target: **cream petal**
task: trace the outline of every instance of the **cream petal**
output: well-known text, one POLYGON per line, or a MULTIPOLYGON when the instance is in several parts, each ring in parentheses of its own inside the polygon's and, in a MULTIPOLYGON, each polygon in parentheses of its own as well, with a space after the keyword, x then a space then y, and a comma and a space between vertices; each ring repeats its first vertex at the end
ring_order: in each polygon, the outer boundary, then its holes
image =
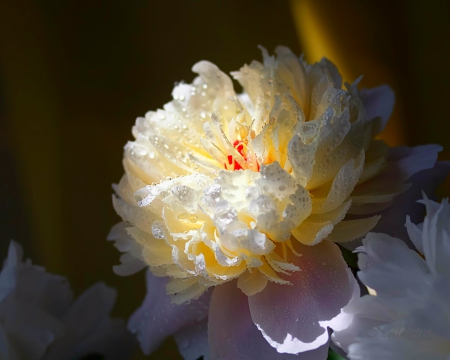
POLYGON ((360 238, 366 234, 375 227, 379 220, 381 216, 374 216, 366 218, 351 220, 342 221, 335 226, 330 234, 327 239, 334 242, 345 242, 354 240, 360 238))
POLYGON ((306 245, 315 245, 327 237, 333 230, 334 226, 344 219, 347 212, 351 205, 351 201, 346 201, 337 208, 327 213, 321 214, 314 214, 310 216, 298 227, 292 231, 292 235, 300 242, 306 245))
POLYGON ((288 151, 290 163, 291 163, 295 178, 298 180, 303 187, 306 187, 309 180, 310 180, 315 162, 315 156, 318 143, 318 139, 317 138, 310 143, 306 144, 302 141, 300 135, 295 135, 289 143, 288 151))
POLYGON ((362 149, 359 155, 356 159, 349 160, 340 170, 334 179, 330 187, 320 189, 312 193, 313 195, 313 205, 312 214, 322 214, 333 210, 340 206, 349 196, 352 192, 355 186, 358 181, 362 171, 364 163, 364 152, 362 149))
POLYGON ((264 289, 268 282, 267 278, 262 275, 256 268, 251 272, 248 270, 238 278, 237 287, 242 290, 245 295, 250 296, 256 294, 264 289))

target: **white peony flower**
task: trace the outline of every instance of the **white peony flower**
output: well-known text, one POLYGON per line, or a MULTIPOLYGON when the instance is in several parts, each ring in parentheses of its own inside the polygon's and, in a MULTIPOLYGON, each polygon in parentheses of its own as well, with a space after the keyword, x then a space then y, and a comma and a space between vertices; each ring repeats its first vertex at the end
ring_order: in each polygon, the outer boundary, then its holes
POLYGON ((448 360, 450 355, 450 206, 446 198, 439 204, 424 197, 423 202, 428 210, 423 224, 414 225, 408 217, 406 225, 410 238, 419 252, 409 249, 401 240, 382 234, 370 233, 363 241, 363 246, 359 250, 359 278, 368 287, 371 294, 352 301, 343 311, 355 317, 349 327, 333 334, 334 341, 346 350, 350 359, 393 359, 412 359, 448 360))
MULTIPOLYGON (((343 243, 361 237, 376 225, 379 216, 372 213, 389 207, 395 196, 406 189, 405 181, 413 174, 434 165, 439 147, 399 148, 391 154, 387 146, 375 137, 383 128, 392 110, 394 93, 386 86, 359 92, 355 84, 342 86, 342 80, 335 66, 326 59, 310 66, 284 47, 277 47, 275 58, 263 50, 264 64, 255 61, 232 74, 245 91, 236 95, 231 79, 212 64, 202 60, 192 70, 200 75, 190 85, 182 84, 175 86, 172 101, 159 110, 137 119, 133 131, 136 141, 126 144, 124 160, 125 175, 115 189, 118 196, 113 198, 115 209, 125 222, 114 230, 109 237, 127 252, 116 272, 127 275, 147 264, 154 275, 171 277, 166 289, 173 303, 182 303, 197 298, 209 288, 219 285, 230 291, 237 286, 248 298, 251 319, 271 346, 279 352, 293 354, 316 349, 328 342, 327 327, 339 326, 331 323, 351 298, 354 284, 335 242, 343 243), (294 316, 288 302, 299 301, 298 296, 316 298, 294 316), (304 312, 316 313, 307 323, 300 322, 304 312), (276 302, 282 307, 276 315, 268 315, 276 302), (300 326, 309 330, 307 335, 290 328, 300 326), (272 324, 275 318, 286 320, 285 326, 272 324), (136 252, 135 243, 141 244, 141 254, 136 252), (322 293, 321 286, 327 287, 328 296, 322 293), (335 299, 331 305, 328 297, 335 299)), ((158 343, 158 337, 147 349, 149 353, 158 343)), ((210 304, 216 303, 214 293, 210 304)))
POLYGON ((113 320, 109 316, 115 301, 115 290, 101 283, 94 285, 73 302, 73 295, 65 278, 47 273, 44 268, 31 264, 30 260, 22 261, 22 249, 20 245, 12 241, 0 275, 0 358, 11 360, 66 360, 79 359, 91 355, 103 356, 104 359, 126 359, 132 348, 133 343, 121 320, 113 320))

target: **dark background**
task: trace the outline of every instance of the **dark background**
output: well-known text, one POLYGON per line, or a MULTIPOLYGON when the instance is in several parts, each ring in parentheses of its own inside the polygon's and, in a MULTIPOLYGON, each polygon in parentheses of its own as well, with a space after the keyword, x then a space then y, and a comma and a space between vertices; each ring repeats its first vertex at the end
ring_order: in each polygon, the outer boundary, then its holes
MULTIPOLYGON (((391 145, 442 144, 446 150, 441 159, 449 159, 450 81, 449 61, 450 55, 450 4, 443 1, 390 1, 258 0, 199 1, 110 0, 106 1, 65 0, 0 0, 0 257, 5 257, 9 240, 13 238, 25 247, 25 255, 52 272, 67 276, 77 294, 99 280, 118 288, 119 294, 115 314, 126 317, 141 304, 145 291, 143 273, 124 278, 114 275, 111 268, 119 262, 119 253, 105 238, 111 226, 120 220, 111 206, 111 183, 119 181, 123 171, 121 162, 123 145, 132 138, 131 129, 134 119, 169 102, 174 83, 183 80, 190 83, 194 77, 190 70, 195 62, 204 59, 214 62, 225 72, 239 69, 243 64, 262 57, 256 45, 260 44, 272 51, 276 45, 283 44, 312 61, 324 55, 335 61, 348 82, 363 74, 362 86, 374 86, 389 82, 396 92, 398 101, 391 122, 382 137, 391 145)), ((175 358, 172 340, 168 340, 161 351, 149 358, 175 358)), ((448 186, 440 191, 448 196, 448 186)))

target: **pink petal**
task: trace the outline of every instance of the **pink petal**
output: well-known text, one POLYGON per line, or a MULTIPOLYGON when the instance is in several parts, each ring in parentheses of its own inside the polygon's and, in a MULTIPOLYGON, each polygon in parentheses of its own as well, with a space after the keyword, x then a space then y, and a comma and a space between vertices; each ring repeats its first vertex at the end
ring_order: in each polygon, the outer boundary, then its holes
MULTIPOLYGON (((402 147, 390 148, 387 160, 387 168, 377 176, 355 187, 351 195, 352 201, 360 204, 369 203, 389 202, 399 193, 403 192, 405 187, 404 183, 415 174, 423 170, 433 168, 437 159, 439 153, 443 147, 436 145, 426 145, 412 148, 402 147)), ((349 213, 353 213, 351 209, 349 213)))
POLYGON ((327 343, 329 338, 327 327, 338 328, 345 327, 345 324, 341 324, 341 309, 348 304, 357 285, 353 278, 349 278, 346 264, 338 247, 333 242, 323 241, 317 245, 309 247, 298 243, 294 245, 296 251, 303 256, 298 257, 291 255, 290 261, 302 270, 292 274, 288 279, 293 286, 271 283, 261 292, 249 297, 250 312, 253 320, 268 342, 280 352, 295 354, 315 349, 327 343))
POLYGON ((157 277, 147 270, 147 294, 142 305, 131 317, 128 324, 128 327, 132 333, 136 333, 142 349, 145 354, 149 354, 158 348, 161 343, 165 338, 186 327, 194 326, 206 318, 210 299, 210 292, 207 292, 198 299, 193 301, 188 304, 174 305, 170 303, 170 297, 166 292, 166 285, 169 279, 168 277, 157 277))
POLYGON ((280 354, 265 340, 253 322, 249 310, 248 297, 237 288, 236 280, 216 287, 213 293, 210 306, 208 331, 211 359, 218 360, 252 360, 256 359, 261 360, 288 360, 292 359, 305 360, 318 360, 327 358, 328 346, 328 340, 323 346, 316 350, 306 352, 300 356, 288 354, 280 354))
MULTIPOLYGON (((380 233, 384 233, 403 240, 412 248, 414 247, 409 238, 405 225, 407 215, 410 216, 410 220, 414 223, 419 223, 423 221, 424 213, 424 206, 416 201, 422 199, 422 191, 433 199, 433 193, 436 187, 443 182, 450 172, 450 162, 437 162, 434 168, 422 171, 411 178, 412 186, 404 193, 398 196, 390 207, 381 213, 381 218, 372 231, 380 233)), ((342 245, 346 247, 347 243, 342 245)))
POLYGON ((366 113, 367 119, 371 120, 376 117, 380 117, 382 124, 380 131, 386 126, 386 124, 392 113, 395 101, 395 95, 393 91, 389 86, 385 85, 380 86, 375 88, 367 89, 363 89, 360 91, 362 100, 364 105, 366 109, 366 113))

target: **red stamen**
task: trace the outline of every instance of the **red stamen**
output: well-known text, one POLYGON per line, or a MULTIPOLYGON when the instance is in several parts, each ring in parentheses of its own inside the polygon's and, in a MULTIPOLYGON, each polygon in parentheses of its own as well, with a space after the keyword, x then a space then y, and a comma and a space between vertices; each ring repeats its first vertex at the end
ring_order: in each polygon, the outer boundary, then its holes
MULTIPOLYGON (((244 159, 246 162, 247 160, 247 156, 244 151, 244 143, 238 140, 236 140, 233 144, 233 146, 244 159)), ((228 165, 232 167, 233 164, 234 170, 238 170, 242 169, 242 166, 236 161, 232 155, 228 155, 227 158, 228 165)), ((257 169, 259 172, 260 168, 260 167, 258 163, 257 164, 257 169)), ((226 164, 223 165, 227 168, 226 164)))

